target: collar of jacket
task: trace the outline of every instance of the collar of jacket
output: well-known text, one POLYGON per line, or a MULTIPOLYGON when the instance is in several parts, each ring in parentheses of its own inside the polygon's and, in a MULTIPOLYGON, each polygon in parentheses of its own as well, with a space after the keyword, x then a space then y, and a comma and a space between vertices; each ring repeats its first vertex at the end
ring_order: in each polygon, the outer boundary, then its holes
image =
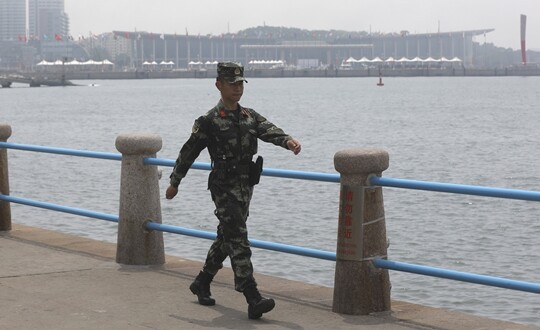
POLYGON ((226 108, 222 100, 220 98, 220 100, 216 106, 216 108, 218 112, 219 117, 223 119, 229 117, 229 116, 233 117, 234 115, 233 111, 238 111, 238 109, 240 110, 243 117, 246 118, 252 117, 248 109, 244 107, 242 107, 239 103, 237 110, 232 110, 226 109, 226 108))

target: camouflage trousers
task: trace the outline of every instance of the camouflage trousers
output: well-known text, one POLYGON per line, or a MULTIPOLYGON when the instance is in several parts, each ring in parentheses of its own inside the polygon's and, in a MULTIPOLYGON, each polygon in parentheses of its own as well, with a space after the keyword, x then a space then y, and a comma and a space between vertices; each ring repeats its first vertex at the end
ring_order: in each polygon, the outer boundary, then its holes
POLYGON ((214 275, 223 267, 224 260, 229 256, 234 274, 235 288, 238 292, 243 292, 246 287, 256 284, 253 274, 253 267, 251 261, 252 254, 248 237, 248 233, 246 224, 249 213, 249 206, 253 189, 251 186, 245 189, 250 189, 247 201, 239 201, 235 195, 219 186, 211 186, 210 189, 212 197, 216 207, 214 213, 219 220, 219 224, 217 228, 217 237, 209 249, 203 270, 214 275))

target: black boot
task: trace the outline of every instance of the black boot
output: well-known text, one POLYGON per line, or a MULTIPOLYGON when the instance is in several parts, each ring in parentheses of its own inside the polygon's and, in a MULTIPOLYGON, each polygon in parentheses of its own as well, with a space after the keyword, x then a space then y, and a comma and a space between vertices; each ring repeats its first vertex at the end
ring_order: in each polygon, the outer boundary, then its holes
POLYGON ((263 313, 266 313, 272 310, 275 306, 275 301, 272 299, 262 297, 259 292, 255 285, 251 285, 244 289, 243 293, 249 306, 248 307, 248 315, 249 319, 256 319, 261 318, 263 313))
POLYGON ((197 295, 199 304, 209 306, 215 305, 215 300, 211 296, 210 288, 210 284, 213 279, 214 275, 203 271, 201 271, 194 281, 190 286, 191 292, 195 295, 197 295))

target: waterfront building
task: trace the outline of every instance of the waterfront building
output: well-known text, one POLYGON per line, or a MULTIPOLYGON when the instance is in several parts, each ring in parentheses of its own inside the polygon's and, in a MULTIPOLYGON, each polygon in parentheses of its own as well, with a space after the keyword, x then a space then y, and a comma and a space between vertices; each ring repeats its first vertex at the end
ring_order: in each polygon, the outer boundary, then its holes
POLYGON ((69 33, 69 17, 64 11, 64 0, 1 0, 0 5, 0 48, 0 68, 7 70, 33 70, 35 64, 42 58, 53 59, 60 59, 75 56, 74 48, 76 48, 69 33))
POLYGON ((29 36, 43 41, 52 41, 60 39, 69 39, 69 17, 64 11, 64 0, 28 0, 28 18, 29 36))
POLYGON ((465 67, 472 67, 474 63, 473 43, 475 37, 494 31, 494 29, 474 30, 432 33, 410 34, 406 31, 390 34, 369 34, 365 36, 329 40, 325 43, 301 42, 280 42, 260 44, 243 44, 239 47, 244 50, 245 59, 253 59, 259 57, 266 57, 272 54, 278 59, 296 63, 302 59, 317 59, 322 63, 331 66, 339 66, 341 62, 351 57, 361 58, 365 57, 371 59, 379 58, 385 60, 389 58, 444 58, 460 58, 465 67))
POLYGON ((108 55, 110 55, 110 59, 114 61, 122 61, 121 56, 126 54, 130 54, 132 51, 132 44, 125 38, 120 38, 112 33, 106 33, 98 36, 100 46, 107 50, 108 55))
POLYGON ((132 46, 124 48, 131 53, 125 55, 130 58, 132 67, 143 68, 143 63, 149 61, 159 62, 172 60, 175 64, 175 68, 186 68, 193 62, 235 61, 247 64, 254 61, 280 61, 296 68, 338 68, 342 62, 351 57, 358 58, 366 57, 372 59, 378 57, 384 60, 391 58, 459 58, 464 67, 475 67, 475 58, 474 49, 475 37, 494 31, 494 29, 475 30, 414 34, 405 31, 389 34, 368 34, 343 37, 326 36, 318 39, 307 39, 296 38, 292 40, 273 36, 262 38, 241 36, 230 34, 215 36, 159 34, 144 32, 113 31, 115 40, 124 39, 132 46))
POLYGON ((0 42, 5 41, 23 41, 26 36, 26 0, 2 0, 0 3, 0 42))

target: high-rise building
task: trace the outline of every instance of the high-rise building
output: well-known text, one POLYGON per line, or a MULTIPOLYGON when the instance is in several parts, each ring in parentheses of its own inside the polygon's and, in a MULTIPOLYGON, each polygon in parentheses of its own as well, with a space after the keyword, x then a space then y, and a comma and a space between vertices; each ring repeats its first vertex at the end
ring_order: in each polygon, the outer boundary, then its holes
POLYGON ((0 41, 10 41, 21 40, 22 38, 26 38, 26 0, 0 0, 0 41))
POLYGON ((28 0, 28 18, 29 34, 31 38, 33 37, 38 38, 41 40, 53 40, 58 37, 65 38, 69 37, 69 20, 68 16, 64 11, 64 0, 28 0))

